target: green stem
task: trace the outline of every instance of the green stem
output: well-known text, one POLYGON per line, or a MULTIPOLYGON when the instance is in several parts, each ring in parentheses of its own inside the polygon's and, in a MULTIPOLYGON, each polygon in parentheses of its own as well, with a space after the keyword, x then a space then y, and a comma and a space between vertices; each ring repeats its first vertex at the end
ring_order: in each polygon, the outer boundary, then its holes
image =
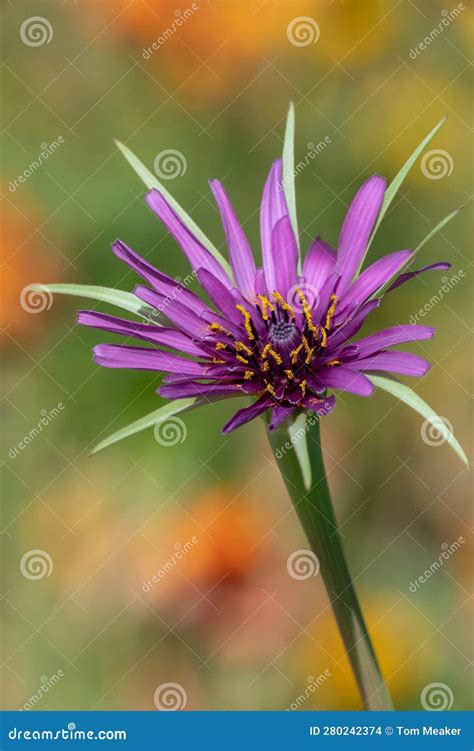
POLYGON ((288 428, 281 428, 268 434, 281 473, 310 546, 319 559, 320 569, 352 669, 360 691, 365 710, 393 710, 393 704, 383 679, 347 564, 332 504, 323 461, 318 420, 308 419, 304 427, 309 465, 303 473, 301 458, 301 444, 296 450, 293 434, 288 428), (310 468, 310 478, 304 478, 310 468))

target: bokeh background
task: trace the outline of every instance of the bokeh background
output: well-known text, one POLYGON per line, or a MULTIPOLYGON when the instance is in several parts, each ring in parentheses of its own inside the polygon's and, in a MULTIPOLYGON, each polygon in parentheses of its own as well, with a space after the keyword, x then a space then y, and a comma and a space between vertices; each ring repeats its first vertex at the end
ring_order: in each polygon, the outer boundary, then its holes
MULTIPOLYGON (((287 574, 288 556, 307 546, 272 460, 262 425, 256 422, 225 438, 219 430, 235 406, 221 403, 184 416, 184 429, 175 444, 146 431, 91 458, 87 453, 100 438, 159 406, 156 374, 98 369, 90 358, 92 344, 115 339, 75 326, 75 310, 88 304, 58 296, 41 313, 21 292, 32 282, 63 281, 132 288, 136 279, 109 251, 118 236, 172 276, 183 278, 189 273, 181 253, 143 202, 144 187, 114 146, 114 137, 128 144, 152 170, 165 150, 179 151, 180 167, 165 175, 166 186, 221 248, 222 228, 206 180, 223 179, 258 255, 258 207, 265 174, 280 151, 288 101, 296 103, 296 159, 304 159, 310 144, 323 144, 297 178, 297 200, 303 245, 318 233, 334 245, 347 206, 361 182, 374 171, 392 178, 425 134, 447 113, 447 123, 430 146, 436 159, 415 166, 381 228, 370 255, 415 246, 444 215, 463 203, 466 210, 423 249, 421 261, 450 260, 452 271, 417 279, 388 298, 373 323, 378 327, 407 322, 425 307, 423 322, 440 328, 435 339, 413 347, 435 364, 415 388, 452 425, 459 440, 469 450, 470 349, 471 157, 470 59, 472 50, 473 7, 430 1, 365 0, 338 2, 159 2, 135 0, 31 2, 2 3, 2 349, 4 368, 2 552, 2 703, 5 708, 68 709, 155 709, 168 683, 185 709, 352 709, 361 706, 319 576, 299 581, 287 574), (28 37, 28 19, 42 17, 40 35, 28 37), (50 152, 43 164, 24 175, 46 145, 50 152), (43 429, 22 449, 18 445, 43 419, 43 429), (145 584, 167 564, 167 574, 151 587, 145 584), (34 570, 31 551, 41 551, 34 570)), ((456 709, 471 707, 471 536, 469 475, 452 451, 422 426, 419 416, 384 393, 367 400, 347 395, 323 426, 327 468, 347 552, 388 683, 398 709, 420 709, 424 687, 440 682, 448 704, 456 709), (410 586, 459 538, 457 548, 422 586, 410 586)))

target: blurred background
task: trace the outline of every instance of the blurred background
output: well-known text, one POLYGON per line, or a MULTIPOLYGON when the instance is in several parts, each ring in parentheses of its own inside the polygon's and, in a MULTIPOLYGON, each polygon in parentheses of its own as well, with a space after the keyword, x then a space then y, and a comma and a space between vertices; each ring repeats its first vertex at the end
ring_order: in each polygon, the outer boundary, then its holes
MULTIPOLYGON (((287 570, 288 557, 307 546, 272 460, 262 425, 256 421, 226 438, 219 431, 236 405, 221 403, 184 416, 173 437, 144 432, 91 458, 87 453, 99 439, 159 406, 156 374, 99 369, 91 360, 92 345, 116 338, 75 326, 75 311, 88 303, 58 296, 43 303, 27 294, 30 283, 60 281, 133 288, 137 278, 111 254, 110 243, 119 237, 171 276, 183 279, 189 271, 181 252, 143 203, 144 187, 117 150, 112 139, 122 140, 149 166, 219 247, 223 247, 222 228, 206 180, 216 177, 224 181, 258 256, 258 206, 267 169, 280 152, 289 100, 297 107, 296 158, 305 164, 297 179, 297 201, 303 246, 318 233, 334 245, 348 204, 362 181, 374 171, 392 178, 414 148, 446 113, 449 120, 429 148, 430 156, 415 165, 377 235, 370 257, 416 245, 443 216, 462 204, 466 209, 422 250, 422 264, 448 259, 453 269, 418 279, 388 297, 370 325, 379 327, 417 321, 440 328, 435 339, 413 347, 435 365, 414 388, 444 417, 468 452, 470 417, 471 102, 469 96, 473 11, 466 5, 430 1, 350 0, 343 2, 159 2, 131 0, 2 3, 2 346, 4 362, 2 557, 2 704, 8 709, 159 709, 174 703, 185 709, 353 709, 361 706, 319 576, 295 580, 287 570)), ((470 708, 472 607, 469 599, 472 553, 468 474, 452 451, 407 408, 379 392, 371 400, 346 396, 322 426, 328 473, 347 553, 383 668, 398 709, 419 709, 430 684, 440 684, 444 702, 456 709, 470 708)))

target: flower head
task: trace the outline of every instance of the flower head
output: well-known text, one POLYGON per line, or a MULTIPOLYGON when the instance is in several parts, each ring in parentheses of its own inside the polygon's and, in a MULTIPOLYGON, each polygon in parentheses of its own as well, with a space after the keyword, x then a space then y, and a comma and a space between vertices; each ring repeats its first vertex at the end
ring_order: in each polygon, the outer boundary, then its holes
POLYGON ((142 340, 153 347, 104 344, 94 347, 94 361, 105 367, 143 369, 167 373, 158 393, 167 398, 197 397, 198 403, 245 395, 255 397, 251 405, 239 410, 223 428, 226 433, 269 410, 269 429, 274 429, 298 411, 310 411, 322 416, 335 408, 334 389, 369 397, 375 388, 365 373, 379 371, 412 376, 423 376, 430 365, 417 355, 392 349, 396 345, 433 337, 434 328, 418 325, 398 325, 354 341, 369 314, 377 308, 383 295, 426 270, 450 268, 446 262, 411 270, 412 251, 402 250, 389 254, 359 272, 385 195, 385 180, 374 174, 360 188, 347 212, 335 251, 318 236, 308 248, 300 274, 298 270, 298 248, 283 188, 281 160, 274 162, 264 187, 260 215, 263 268, 257 268, 249 242, 222 185, 216 179, 210 183, 223 222, 233 279, 182 220, 159 190, 150 190, 145 200, 180 245, 211 305, 183 285, 155 268, 121 241, 113 243, 113 252, 137 272, 149 285, 138 285, 133 292, 142 301, 163 314, 170 324, 138 323, 91 311, 78 312, 79 323, 142 340))

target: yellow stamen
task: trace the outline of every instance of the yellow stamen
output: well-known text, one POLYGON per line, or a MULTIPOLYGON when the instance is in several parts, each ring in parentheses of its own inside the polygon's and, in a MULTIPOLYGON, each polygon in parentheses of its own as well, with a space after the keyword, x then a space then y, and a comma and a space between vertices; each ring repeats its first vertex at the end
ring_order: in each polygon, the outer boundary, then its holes
POLYGON ((244 378, 245 380, 249 380, 254 376, 254 372, 249 370, 246 370, 244 374, 244 378))
POLYGON ((327 312, 327 314, 325 323, 325 327, 328 331, 329 330, 330 324, 335 311, 338 300, 338 297, 334 294, 332 294, 330 300, 331 298, 331 304, 327 312))
POLYGON ((250 348, 240 341, 236 341, 235 344, 235 348, 237 351, 241 351, 245 352, 249 356, 253 354, 252 350, 250 348))
POLYGON ((250 364, 249 363, 249 360, 240 355, 236 355, 236 359, 240 362, 246 365, 250 364))
POLYGON ((227 330, 221 325, 215 322, 212 323, 208 325, 210 330, 226 334, 227 336, 231 336, 231 333, 227 330))
POLYGON ((228 347, 227 346, 225 343, 221 342, 217 342, 215 346, 215 351, 224 350, 228 347))
POLYGON ((262 367, 262 369, 265 373, 266 372, 268 371, 270 366, 268 361, 265 361, 262 367))
POLYGON ((291 351, 290 354, 291 361, 293 365, 296 364, 298 355, 300 351, 303 347, 303 344, 300 344, 299 346, 291 351))
POLYGON ((305 350, 308 355, 312 350, 307 339, 303 334, 302 338, 302 342, 305 350))
POLYGON ((212 363, 217 364, 224 364, 225 362, 225 360, 213 357, 215 358, 212 359, 212 363))
POLYGON ((244 319, 244 326, 248 336, 249 340, 255 339, 252 329, 250 321, 251 321, 251 316, 249 312, 241 305, 237 303, 236 308, 243 315, 244 319))
POLYGON ((307 323, 308 329, 314 333, 317 333, 317 328, 313 322, 312 318, 311 311, 309 304, 304 294, 300 288, 296 286, 295 290, 299 297, 302 305, 304 315, 307 323))
POLYGON ((336 366, 341 364, 341 360, 337 359, 333 359, 335 360, 332 360, 325 364, 328 366, 336 366))
POLYGON ((312 357, 314 352, 314 348, 311 348, 307 355, 306 360, 305 358, 305 363, 309 365, 311 362, 312 357))
POLYGON ((262 352, 262 358, 265 359, 267 358, 269 350, 271 349, 271 343, 267 343, 264 348, 262 352))
POLYGON ((285 375, 289 378, 287 379, 294 379, 294 374, 292 370, 290 369, 286 369, 288 370, 284 370, 285 375))
POLYGON ((307 380, 303 380, 299 385, 302 393, 303 398, 304 397, 306 392, 307 380))
POLYGON ((281 356, 272 349, 271 348, 268 352, 268 354, 270 354, 278 365, 280 365, 282 364, 282 360, 281 356))
POLYGON ((279 292, 273 290, 272 294, 275 300, 275 301, 279 303, 281 308, 289 313, 291 318, 293 319, 295 318, 295 314, 293 309, 286 301, 279 292))
POLYGON ((327 335, 326 330, 322 328, 321 331, 321 348, 326 347, 327 341, 327 335))
POLYGON ((272 312, 275 310, 274 306, 268 298, 263 295, 259 294, 258 293, 257 297, 260 301, 262 305, 262 316, 265 321, 269 319, 267 308, 272 312))
POLYGON ((276 398, 276 394, 275 390, 271 384, 267 384, 266 386, 266 390, 274 397, 276 398))

